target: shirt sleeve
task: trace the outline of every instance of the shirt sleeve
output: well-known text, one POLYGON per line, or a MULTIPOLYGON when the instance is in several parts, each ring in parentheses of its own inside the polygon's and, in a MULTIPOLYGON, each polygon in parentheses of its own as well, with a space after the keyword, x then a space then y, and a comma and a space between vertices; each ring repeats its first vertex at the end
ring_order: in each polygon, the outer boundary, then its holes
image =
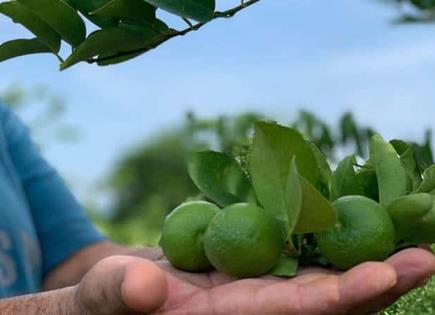
POLYGON ((79 204, 56 171, 47 162, 42 156, 38 148, 31 140, 28 129, 12 111, 0 104, 0 117, 12 163, 23 188, 25 197, 31 212, 41 246, 43 261, 43 271, 44 275, 65 260, 84 247, 105 239, 91 223, 84 210, 79 204))

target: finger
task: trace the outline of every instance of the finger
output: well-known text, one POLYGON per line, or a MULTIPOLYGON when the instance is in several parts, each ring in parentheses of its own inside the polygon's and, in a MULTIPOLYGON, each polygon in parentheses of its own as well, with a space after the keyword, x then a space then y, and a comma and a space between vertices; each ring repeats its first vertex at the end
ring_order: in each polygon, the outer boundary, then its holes
POLYGON ((377 297, 358 310, 363 313, 379 311, 387 307, 392 304, 404 294, 414 288, 423 285, 435 272, 435 258, 431 252, 429 252, 425 249, 412 249, 402 250, 385 261, 395 269, 397 276, 397 284, 382 296, 377 297))
POLYGON ((432 248, 430 244, 420 244, 418 247, 426 250, 430 252, 430 253, 434 253, 433 252, 432 248))
POLYGON ((398 277, 398 282, 392 291, 391 294, 393 298, 397 298, 410 290, 418 286, 423 282, 427 281, 431 276, 435 274, 435 258, 434 254, 424 249, 412 248, 401 251, 385 261, 395 269, 398 277))
POLYGON ((168 296, 168 287, 165 273, 154 263, 148 260, 141 259, 130 262, 126 265, 121 290, 122 296, 125 303, 129 308, 137 312, 147 313, 158 309, 164 304, 168 296))
POLYGON ((343 273, 340 271, 335 269, 318 267, 303 267, 298 270, 298 276, 302 275, 311 274, 322 274, 337 275, 343 273))
POLYGON ((335 275, 323 275, 317 279, 304 283, 297 283, 293 280, 280 282, 259 289, 254 300, 257 301, 256 308, 261 311, 258 314, 313 314, 346 314, 348 310, 364 303, 369 300, 381 295, 393 287, 396 283, 396 275, 394 269, 387 264, 381 263, 366 263, 356 267, 345 273, 339 276, 335 275))
POLYGON ((194 273, 186 272, 179 270, 175 268, 166 260, 156 262, 159 267, 164 270, 176 277, 200 288, 207 289, 216 286, 224 284, 237 280, 237 279, 221 273, 215 271, 208 273, 194 273))
POLYGON ((83 313, 96 314, 130 314, 134 312, 140 312, 145 313, 150 312, 158 308, 165 302, 168 293, 167 284, 165 273, 152 262, 144 259, 125 256, 112 256, 101 261, 93 267, 89 273, 84 277, 78 287, 78 302, 84 309, 83 313))
POLYGON ((397 282, 397 276, 394 269, 390 266, 386 264, 377 262, 367 262, 355 267, 338 277, 338 301, 334 304, 332 302, 332 306, 327 314, 356 314, 356 312, 350 312, 348 311, 359 307, 390 290, 397 282))

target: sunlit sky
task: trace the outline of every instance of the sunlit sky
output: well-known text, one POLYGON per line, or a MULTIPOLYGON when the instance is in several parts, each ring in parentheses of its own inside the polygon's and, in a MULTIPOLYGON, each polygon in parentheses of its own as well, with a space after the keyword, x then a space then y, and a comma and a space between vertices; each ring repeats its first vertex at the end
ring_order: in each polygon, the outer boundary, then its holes
MULTIPOLYGON (((0 90, 17 83, 27 87, 44 85, 66 98, 68 105, 67 121, 77 127, 82 134, 81 141, 73 145, 52 145, 46 153, 48 158, 62 173, 81 182, 74 188, 78 193, 86 191, 110 171, 123 150, 154 134, 163 127, 172 128, 189 109, 201 116, 211 116, 224 113, 231 114, 246 110, 253 110, 269 114, 284 122, 290 120, 301 107, 308 108, 327 121, 334 122, 343 111, 351 109, 360 122, 372 125, 388 138, 397 137, 421 139, 425 127, 432 126, 435 120, 435 27, 430 25, 416 26, 395 26, 390 21, 398 15, 394 8, 369 0, 294 1, 290 0, 264 0, 230 20, 214 22, 198 32, 187 37, 173 40, 156 50, 128 63, 105 68, 81 64, 63 72, 59 72, 57 60, 50 56, 34 56, 21 58, 0 64, 0 90)), ((29 36, 25 31, 5 18, 0 16, 0 41, 29 36)), ((221 4, 234 4, 228 0, 221 0, 221 4)))

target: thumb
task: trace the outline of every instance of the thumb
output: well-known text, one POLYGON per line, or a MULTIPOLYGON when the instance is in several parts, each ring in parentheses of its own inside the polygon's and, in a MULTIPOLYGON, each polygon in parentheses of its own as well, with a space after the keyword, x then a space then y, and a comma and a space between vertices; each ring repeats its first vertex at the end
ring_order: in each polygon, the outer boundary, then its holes
POLYGON ((116 315, 136 313, 145 314, 155 311, 165 303, 168 293, 167 282, 165 273, 155 264, 148 260, 140 258, 125 256, 113 256, 102 260, 98 263, 88 272, 80 283, 77 288, 77 293, 78 303, 83 310, 82 314, 103 315, 116 315))
POLYGON ((168 296, 168 287, 165 273, 154 263, 148 260, 140 259, 136 259, 125 266, 124 277, 121 287, 121 293, 124 301, 127 306, 134 311, 146 313, 154 311, 161 307, 165 302, 168 296))

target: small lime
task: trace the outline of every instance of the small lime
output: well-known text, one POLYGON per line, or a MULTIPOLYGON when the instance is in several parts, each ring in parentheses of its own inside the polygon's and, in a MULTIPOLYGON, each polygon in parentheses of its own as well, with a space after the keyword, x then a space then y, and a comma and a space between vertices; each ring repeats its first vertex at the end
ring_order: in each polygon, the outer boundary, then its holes
POLYGON ((204 252, 203 243, 203 236, 210 221, 220 209, 216 205, 202 201, 195 201, 182 204, 168 215, 164 223, 162 231, 162 236, 160 244, 166 257, 173 266, 181 270, 192 272, 201 272, 210 270, 212 267, 204 252))
POLYGON ((217 270, 232 276, 240 278, 254 277, 264 274, 274 267, 279 260, 283 245, 282 234, 279 226, 275 219, 270 216, 265 210, 255 205, 250 204, 240 203, 225 208, 221 211, 211 220, 204 237, 204 245, 206 254, 212 264, 217 270))
POLYGON ((393 251, 394 247, 395 233, 393 223, 386 210, 379 204, 373 200, 362 196, 347 196, 336 200, 333 204, 338 213, 338 222, 334 228, 321 233, 317 234, 317 240, 321 252, 329 262, 341 269, 347 269, 366 261, 379 261, 384 259, 393 251))

